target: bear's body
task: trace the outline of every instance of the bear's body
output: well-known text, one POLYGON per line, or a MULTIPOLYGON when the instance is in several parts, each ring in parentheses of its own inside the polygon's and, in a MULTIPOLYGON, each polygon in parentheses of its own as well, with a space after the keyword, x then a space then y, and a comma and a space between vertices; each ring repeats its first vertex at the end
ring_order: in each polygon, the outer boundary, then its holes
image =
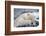
POLYGON ((35 24, 35 19, 32 13, 25 13, 21 15, 16 19, 15 20, 15 26, 22 25, 29 24, 30 26, 32 22, 34 26, 35 24))

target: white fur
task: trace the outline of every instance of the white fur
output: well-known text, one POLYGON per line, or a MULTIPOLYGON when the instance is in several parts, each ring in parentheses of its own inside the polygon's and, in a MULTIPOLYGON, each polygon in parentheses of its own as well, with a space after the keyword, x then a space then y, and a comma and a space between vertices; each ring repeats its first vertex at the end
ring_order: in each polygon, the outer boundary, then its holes
POLYGON ((15 20, 15 26, 27 24, 29 23, 29 25, 32 21, 35 26, 35 20, 33 19, 35 19, 32 13, 25 13, 21 15, 15 20))

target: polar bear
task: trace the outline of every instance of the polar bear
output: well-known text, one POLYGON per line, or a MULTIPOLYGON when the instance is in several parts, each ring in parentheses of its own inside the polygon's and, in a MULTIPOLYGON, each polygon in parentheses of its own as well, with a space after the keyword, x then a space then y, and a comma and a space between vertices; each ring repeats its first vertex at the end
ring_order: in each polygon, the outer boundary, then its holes
POLYGON ((31 25, 32 22, 34 26, 35 24, 35 18, 33 14, 31 13, 25 13, 19 16, 19 17, 15 19, 15 26, 23 25, 27 24, 31 25))

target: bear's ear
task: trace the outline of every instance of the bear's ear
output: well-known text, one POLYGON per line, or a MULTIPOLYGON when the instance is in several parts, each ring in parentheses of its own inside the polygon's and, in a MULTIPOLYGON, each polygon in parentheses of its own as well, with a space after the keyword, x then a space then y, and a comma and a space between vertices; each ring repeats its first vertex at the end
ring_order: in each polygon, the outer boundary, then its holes
POLYGON ((30 14, 27 14, 28 17, 30 14))

